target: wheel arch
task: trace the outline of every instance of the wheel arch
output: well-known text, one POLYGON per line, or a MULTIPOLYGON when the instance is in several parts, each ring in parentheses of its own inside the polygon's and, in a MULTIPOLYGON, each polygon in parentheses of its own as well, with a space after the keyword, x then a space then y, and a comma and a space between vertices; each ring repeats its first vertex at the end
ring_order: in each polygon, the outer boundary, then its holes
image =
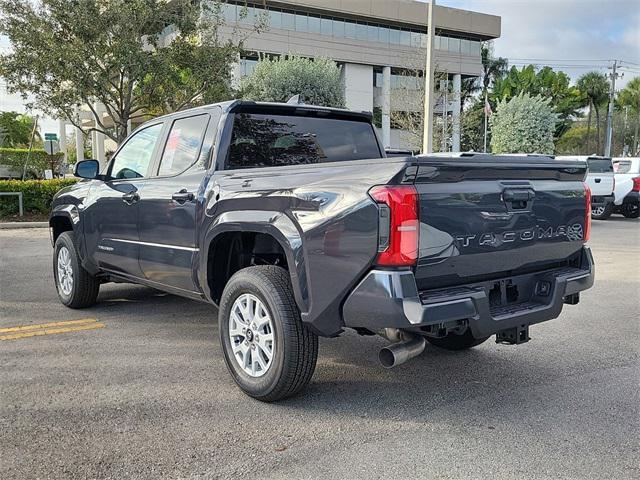
POLYGON ((72 205, 55 206, 49 218, 49 222, 52 244, 53 246, 60 234, 66 231, 70 231, 75 232, 79 221, 79 214, 76 206, 72 205))
POLYGON ((289 273, 296 303, 302 312, 308 311, 310 302, 308 294, 308 288, 306 267, 304 259, 302 236, 291 219, 281 212, 265 211, 247 211, 228 212, 222 213, 205 233, 202 244, 202 254, 200 258, 199 281, 208 299, 218 305, 219 298, 216 292, 221 292, 230 276, 222 279, 222 285, 220 279, 212 278, 211 266, 213 259, 209 256, 219 254, 216 250, 220 240, 230 234, 249 235, 253 234, 266 236, 274 241, 279 247, 286 260, 286 268, 289 273))

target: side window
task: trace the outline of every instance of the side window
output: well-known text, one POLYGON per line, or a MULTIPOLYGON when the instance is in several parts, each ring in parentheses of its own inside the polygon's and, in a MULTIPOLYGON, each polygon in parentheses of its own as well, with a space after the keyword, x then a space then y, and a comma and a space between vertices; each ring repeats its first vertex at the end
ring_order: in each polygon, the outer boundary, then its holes
POLYGON ((158 175, 162 176, 167 175, 174 175, 182 172, 191 166, 196 162, 201 146, 203 137, 208 124, 209 116, 205 114, 181 119, 174 121, 168 136, 160 163, 158 175))
POLYGON ((163 124, 157 124, 143 129, 133 135, 120 150, 117 154, 113 162, 111 169, 111 177, 117 179, 127 179, 145 177, 147 174, 154 150, 162 129, 163 124))

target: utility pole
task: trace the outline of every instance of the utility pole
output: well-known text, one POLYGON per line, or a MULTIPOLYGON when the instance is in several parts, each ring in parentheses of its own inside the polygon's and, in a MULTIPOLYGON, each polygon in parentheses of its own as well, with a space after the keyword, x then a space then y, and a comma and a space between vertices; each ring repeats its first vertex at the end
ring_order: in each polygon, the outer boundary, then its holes
POLYGON ((612 71, 609 75, 611 80, 610 89, 608 110, 607 117, 607 124, 605 142, 605 149, 604 156, 609 157, 611 156, 612 144, 613 116, 614 105, 615 95, 615 82, 619 75, 617 72, 617 60, 614 60, 613 63, 612 71))
POLYGON ((433 55, 434 57, 433 47, 435 32, 434 12, 436 0, 430 0, 428 7, 428 22, 426 67, 424 73, 425 82, 424 97, 424 125, 422 149, 422 153, 432 153, 433 131, 433 109, 434 105, 433 90, 433 55))

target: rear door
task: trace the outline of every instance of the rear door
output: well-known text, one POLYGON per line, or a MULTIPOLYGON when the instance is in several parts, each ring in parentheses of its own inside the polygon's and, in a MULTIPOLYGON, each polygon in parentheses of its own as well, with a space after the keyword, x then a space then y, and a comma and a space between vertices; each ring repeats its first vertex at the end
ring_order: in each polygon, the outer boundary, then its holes
POLYGON ((586 168, 584 162, 562 162, 546 157, 471 157, 467 158, 420 158, 415 185, 419 195, 420 241, 416 277, 419 289, 429 289, 503 277, 564 264, 567 259, 581 250, 585 224, 585 193, 583 184, 586 168))
MULTIPOLYGON (((212 145, 210 141, 203 147, 206 132, 209 139, 215 134, 206 130, 212 121, 210 112, 173 119, 158 156, 159 160, 154 169, 154 177, 141 194, 139 205, 140 265, 145 277, 151 281, 185 291, 197 292, 193 265, 199 251, 196 242, 200 194, 199 189, 206 174, 212 145)), ((213 116, 216 124, 220 117, 219 112, 213 116)))

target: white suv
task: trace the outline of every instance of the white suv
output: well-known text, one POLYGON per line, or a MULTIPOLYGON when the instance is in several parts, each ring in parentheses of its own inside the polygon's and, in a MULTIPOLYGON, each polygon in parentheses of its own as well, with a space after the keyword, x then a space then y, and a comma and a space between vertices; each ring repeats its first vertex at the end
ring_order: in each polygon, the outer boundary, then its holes
POLYGON ((591 190, 592 214, 592 218, 598 220, 606 220, 613 213, 614 203, 614 190, 616 181, 614 177, 614 170, 611 158, 592 155, 593 156, 574 156, 566 157, 558 156, 557 159, 568 158, 576 158, 587 161, 588 167, 588 173, 586 181, 591 190))
POLYGON ((628 218, 638 218, 640 214, 640 157, 622 157, 620 158, 614 158, 615 184, 615 188, 614 193, 615 197, 614 206, 614 213, 620 213, 628 218))

